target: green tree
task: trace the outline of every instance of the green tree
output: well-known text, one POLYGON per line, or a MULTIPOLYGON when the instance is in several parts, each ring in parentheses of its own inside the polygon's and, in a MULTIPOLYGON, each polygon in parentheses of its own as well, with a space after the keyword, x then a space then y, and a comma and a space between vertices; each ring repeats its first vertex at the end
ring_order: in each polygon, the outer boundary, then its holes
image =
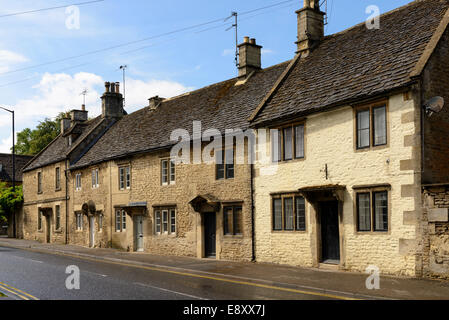
POLYGON ((14 192, 12 187, 8 187, 5 182, 0 182, 0 222, 7 222, 7 217, 13 212, 14 208, 19 208, 23 201, 23 191, 22 186, 16 186, 14 192))
POLYGON ((16 150, 16 154, 21 155, 36 155, 42 150, 52 141, 60 134, 60 123, 61 119, 68 117, 68 113, 61 113, 53 120, 47 118, 43 121, 39 123, 36 129, 32 130, 29 128, 27 128, 17 134, 17 142, 15 146, 16 150))

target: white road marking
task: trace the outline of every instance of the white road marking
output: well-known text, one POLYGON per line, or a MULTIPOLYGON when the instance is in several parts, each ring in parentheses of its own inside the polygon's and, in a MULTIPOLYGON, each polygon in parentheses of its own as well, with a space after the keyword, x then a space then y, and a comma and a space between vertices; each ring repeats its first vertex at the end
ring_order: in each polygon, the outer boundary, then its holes
POLYGON ((135 282, 134 284, 141 286, 148 287, 150 288, 159 290, 184 296, 195 299, 202 300, 210 300, 208 299, 196 296, 183 293, 166 289, 141 283, 135 282))

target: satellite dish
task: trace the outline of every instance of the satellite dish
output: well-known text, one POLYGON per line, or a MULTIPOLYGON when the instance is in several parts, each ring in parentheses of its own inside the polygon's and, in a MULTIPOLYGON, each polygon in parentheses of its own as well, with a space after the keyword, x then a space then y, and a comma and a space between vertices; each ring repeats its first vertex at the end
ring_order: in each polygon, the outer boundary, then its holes
POLYGON ((425 103, 424 107, 428 116, 430 117, 435 113, 439 113, 443 108, 445 103, 444 98, 440 97, 441 96, 436 96, 429 100, 425 103))

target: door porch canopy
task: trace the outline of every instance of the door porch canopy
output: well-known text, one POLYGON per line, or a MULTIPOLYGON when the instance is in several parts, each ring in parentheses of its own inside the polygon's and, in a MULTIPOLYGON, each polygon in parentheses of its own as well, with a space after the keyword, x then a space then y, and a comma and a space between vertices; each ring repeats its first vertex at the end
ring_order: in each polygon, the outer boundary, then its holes
POLYGON ((220 210, 220 206, 221 206, 220 202, 218 199, 211 195, 198 195, 198 196, 191 200, 189 203, 195 211, 199 213, 210 212, 217 212, 220 210))
POLYGON ((305 197, 309 203, 316 203, 319 201, 332 200, 336 200, 342 202, 344 201, 344 194, 346 190, 346 186, 336 184, 332 185, 327 185, 308 187, 301 188, 297 191, 305 197))

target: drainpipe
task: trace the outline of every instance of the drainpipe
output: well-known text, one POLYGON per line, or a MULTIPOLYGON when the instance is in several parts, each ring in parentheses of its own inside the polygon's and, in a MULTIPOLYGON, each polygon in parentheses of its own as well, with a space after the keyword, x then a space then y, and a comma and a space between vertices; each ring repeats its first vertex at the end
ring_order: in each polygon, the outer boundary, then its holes
POLYGON ((65 165, 65 199, 66 217, 66 226, 65 230, 66 236, 66 245, 69 244, 69 226, 68 219, 69 215, 68 204, 68 161, 66 158, 65 165))
POLYGON ((256 261, 255 250, 255 228, 254 221, 255 223, 254 214, 255 210, 254 203, 254 165, 252 162, 250 165, 250 177, 251 183, 250 181, 251 197, 251 227, 252 247, 252 261, 254 262, 256 261))

